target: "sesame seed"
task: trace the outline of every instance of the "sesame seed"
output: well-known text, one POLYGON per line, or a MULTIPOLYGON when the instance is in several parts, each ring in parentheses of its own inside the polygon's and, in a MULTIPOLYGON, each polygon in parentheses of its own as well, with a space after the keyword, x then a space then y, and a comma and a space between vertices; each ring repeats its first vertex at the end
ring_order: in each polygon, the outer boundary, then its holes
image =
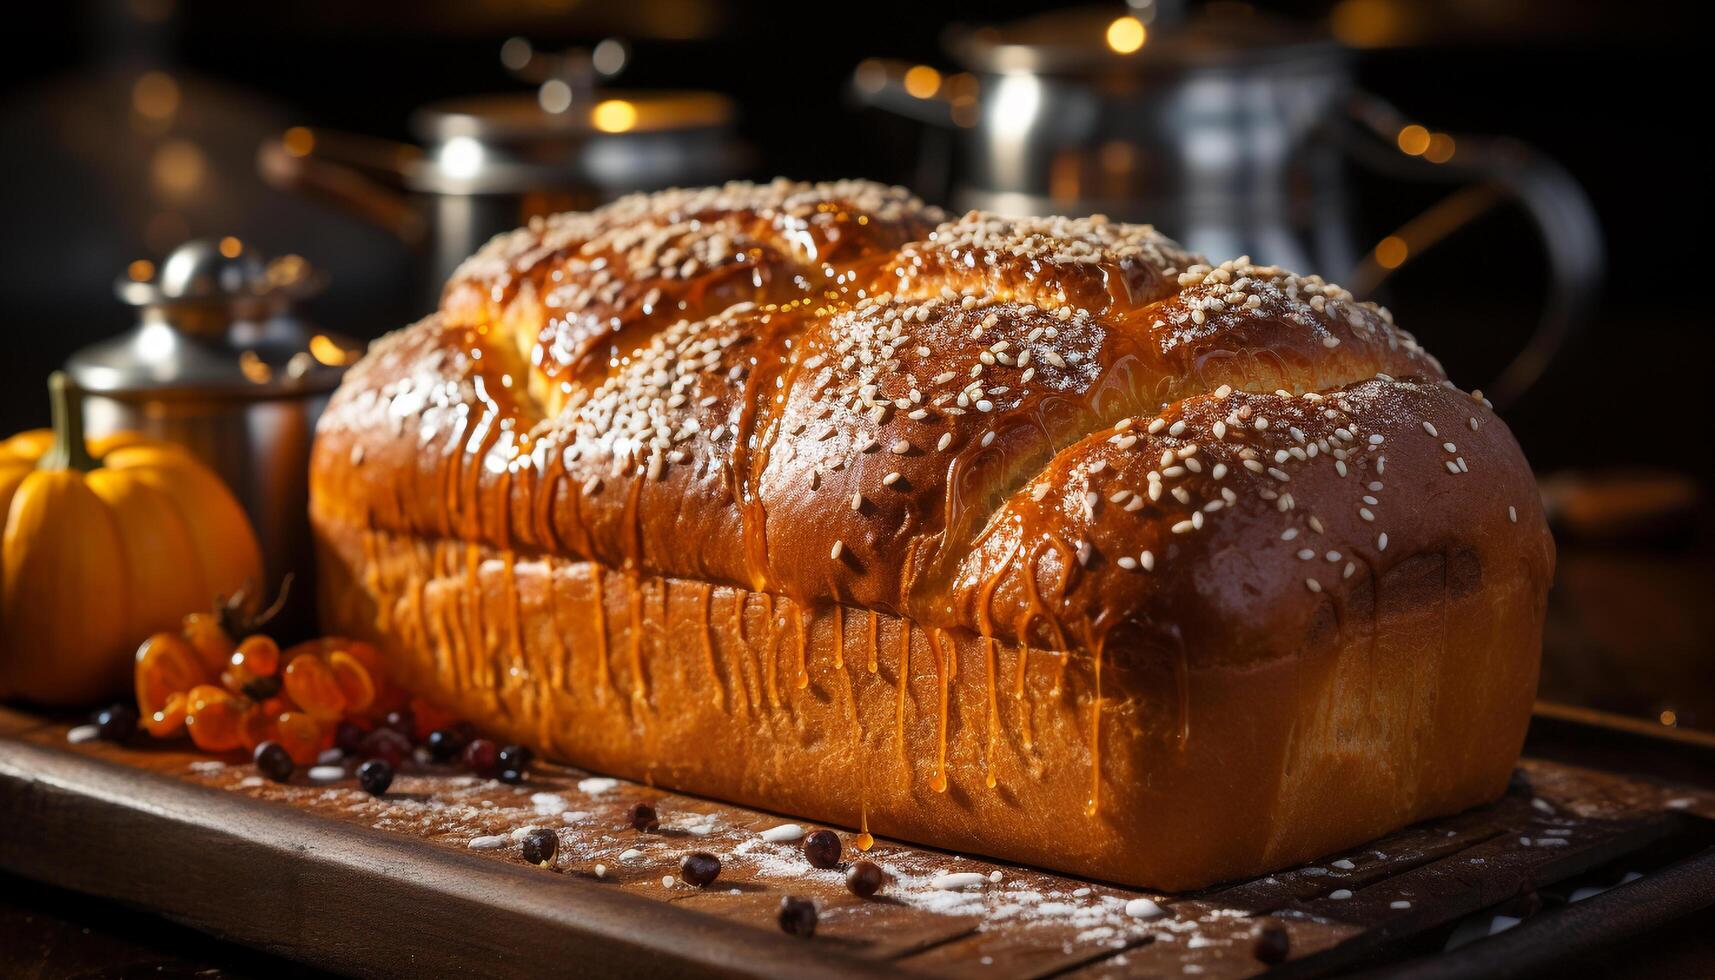
POLYGON ((1168 429, 1169 435, 1175 437, 1182 435, 1186 428, 1186 422, 1182 419, 1174 422, 1168 429))
POLYGON ((1297 553, 1297 557, 1302 560, 1310 560, 1315 557, 1315 553, 1313 549, 1306 548, 1298 551, 1297 553))
POLYGON ((1140 563, 1143 569, 1147 571, 1153 571, 1155 566, 1155 557, 1152 551, 1145 550, 1140 553, 1140 563))
POLYGON ((1286 541, 1290 541, 1297 537, 1299 529, 1290 527, 1281 533, 1281 540, 1286 541))
POLYGON ((1516 508, 1517 507, 1509 505, 1508 512, 1509 520, 1514 523, 1517 523, 1518 518, 1516 508))
POLYGON ((1338 551, 1330 550, 1325 555, 1326 560, 1331 563, 1335 563, 1341 560, 1341 555, 1338 551))
POLYGON ((1172 533, 1179 534, 1187 533, 1195 529, 1195 525, 1189 520, 1181 520, 1173 525, 1171 528, 1172 533))
POLYGON ((889 449, 891 453, 898 455, 904 455, 909 453, 912 448, 911 444, 908 440, 900 439, 892 443, 889 449))
POLYGON ((1138 566, 1138 561, 1130 556, 1121 556, 1116 563, 1122 568, 1128 570, 1135 570, 1138 566))
POLYGON ((1370 435, 1368 439, 1369 444, 1373 446, 1381 445, 1384 441, 1384 436, 1378 433, 1370 435))
POLYGON ((952 433, 944 433, 937 442, 937 451, 945 451, 951 445, 953 438, 952 433))
POLYGON ((1160 432, 1167 424, 1163 418, 1155 418, 1148 424, 1147 431, 1150 434, 1155 434, 1160 432))
POLYGON ((1384 531, 1377 536, 1376 545, 1378 551, 1385 551, 1388 544, 1388 536, 1384 531))
POLYGON ((1439 434, 1436 427, 1429 421, 1425 420, 1422 423, 1423 430, 1433 437, 1438 437, 1439 434))
POLYGON ((1455 461, 1449 460, 1444 464, 1449 473, 1456 475, 1460 473, 1459 467, 1455 461))
POLYGON ((1365 507, 1359 509, 1359 514, 1362 519, 1367 522, 1373 522, 1375 518, 1374 514, 1369 508, 1365 507))
POLYGON ((855 492, 851 500, 851 509, 854 511, 861 511, 865 501, 861 492, 855 492))
POLYGON ((1320 593, 1322 590, 1321 584, 1314 578, 1307 578, 1305 581, 1307 588, 1313 593, 1320 593))
POLYGON ((831 549, 830 556, 831 560, 839 560, 843 551, 843 541, 837 539, 834 543, 831 549))
POLYGON ((898 471, 892 471, 885 475, 881 481, 884 486, 890 486, 899 481, 902 474, 898 471))

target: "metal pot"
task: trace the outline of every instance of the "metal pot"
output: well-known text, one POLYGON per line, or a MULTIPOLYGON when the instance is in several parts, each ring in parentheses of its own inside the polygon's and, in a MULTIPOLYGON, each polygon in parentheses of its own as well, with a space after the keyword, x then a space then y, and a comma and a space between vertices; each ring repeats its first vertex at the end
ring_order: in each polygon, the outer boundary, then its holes
POLYGON ((456 266, 493 235, 518 227, 536 215, 589 207, 627 192, 718 181, 730 177, 744 165, 746 154, 733 133, 734 106, 726 97, 712 92, 600 90, 595 83, 618 72, 625 62, 624 48, 609 40, 592 50, 544 54, 515 38, 502 48, 502 61, 520 77, 539 83, 534 91, 457 98, 425 106, 412 116, 411 126, 422 147, 298 126, 263 145, 258 162, 263 175, 276 186, 311 192, 382 225, 425 254, 421 294, 431 302, 456 266))
POLYGON ((1247 256, 1293 269, 1322 271, 1366 296, 1400 265, 1488 209, 1507 200, 1521 204, 1540 229, 1553 280, 1543 319, 1525 348, 1489 390, 1502 403, 1529 387, 1589 301, 1601 278, 1602 246, 1593 210, 1580 189, 1558 165, 1514 141, 1432 133, 1356 87, 1347 50, 1312 29, 1224 2, 1179 19, 1165 14, 1148 24, 1149 4, 1132 17, 1107 8, 1060 11, 1008 25, 952 32, 946 46, 967 72, 948 76, 928 67, 870 59, 853 74, 854 91, 862 102, 929 124, 925 153, 944 185, 919 189, 960 206, 1016 214, 1097 213, 1155 224, 1196 250, 1213 257, 1247 256), (1345 170, 1348 160, 1403 179, 1472 184, 1391 235, 1379 249, 1360 244, 1350 213, 1345 170))
POLYGON ((309 455, 315 423, 347 365, 363 353, 359 343, 314 327, 293 314, 292 303, 318 291, 323 280, 301 257, 287 255, 270 261, 234 238, 191 241, 175 250, 160 266, 138 261, 115 285, 120 300, 138 309, 138 324, 118 337, 74 353, 65 368, 83 398, 86 431, 93 437, 128 428, 185 447, 222 477, 248 513, 263 551, 265 581, 255 586, 271 592, 289 572, 296 582, 277 625, 284 637, 313 629, 313 566, 307 520, 309 455))

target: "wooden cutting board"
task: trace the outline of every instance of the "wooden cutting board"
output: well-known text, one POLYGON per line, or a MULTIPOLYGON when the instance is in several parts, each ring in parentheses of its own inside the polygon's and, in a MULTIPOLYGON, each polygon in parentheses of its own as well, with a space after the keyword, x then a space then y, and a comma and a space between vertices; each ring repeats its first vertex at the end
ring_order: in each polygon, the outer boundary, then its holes
MULTIPOLYGON (((887 841, 866 854, 893 876, 882 896, 866 901, 846 892, 840 872, 812 869, 795 841, 771 841, 760 833, 792 820, 546 765, 516 788, 442 769, 401 775, 384 799, 370 798, 351 779, 274 785, 239 757, 217 760, 173 745, 69 744, 65 723, 0 708, 0 866, 28 877, 144 906, 208 932, 323 968, 362 975, 729 974, 780 976, 920 973, 933 976, 1252 976, 1271 969, 1256 957, 1255 931, 1263 919, 1287 931, 1291 958, 1270 974, 1307 975, 1400 962, 1493 926, 1482 910, 1537 912, 1516 929, 1430 961, 1438 976, 1464 962, 1478 974, 1501 962, 1536 961, 1715 902, 1715 793, 1528 758, 1508 794, 1495 805, 1413 827, 1309 866, 1179 897, 1153 894, 887 841), (813 940, 787 936, 774 922, 781 897, 790 893, 815 900, 821 919, 813 940), (556 829, 562 846, 553 870, 526 865, 512 834, 534 825, 556 829), (724 864, 718 881, 700 890, 677 880, 679 857, 693 850, 715 853, 724 864), (625 812, 640 800, 656 806, 662 829, 645 834, 628 827, 625 812), (1627 871, 1643 877, 1572 903, 1575 888, 1608 886, 1627 871), (1128 915, 1128 903, 1143 896, 1160 903, 1159 917, 1128 915), (939 876, 973 872, 981 881, 957 890, 939 876)), ((855 860, 849 828, 836 828, 855 860)))

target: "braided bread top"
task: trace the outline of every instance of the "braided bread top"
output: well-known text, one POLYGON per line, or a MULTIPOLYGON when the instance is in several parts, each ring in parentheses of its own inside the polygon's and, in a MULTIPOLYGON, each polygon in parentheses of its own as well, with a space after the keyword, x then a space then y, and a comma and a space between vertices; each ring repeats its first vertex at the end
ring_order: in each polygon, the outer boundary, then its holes
POLYGON ((1448 589, 1519 575, 1544 588, 1553 557, 1528 465, 1483 398, 1455 390, 1436 361, 1382 309, 1322 280, 1239 259, 1214 266, 1148 227, 1091 218, 1009 219, 974 212, 951 221, 900 190, 857 181, 815 185, 780 182, 632 196, 591 213, 555 216, 493 240, 453 276, 438 314, 380 341, 348 377, 320 425, 315 468, 331 480, 316 506, 381 529, 464 539, 678 578, 733 583, 812 605, 834 602, 897 613, 917 623, 1062 650, 1097 649, 1118 631, 1133 650, 1169 645, 1209 662, 1290 654, 1331 623, 1374 612, 1378 582, 1392 566, 1428 554, 1446 561, 1448 589))

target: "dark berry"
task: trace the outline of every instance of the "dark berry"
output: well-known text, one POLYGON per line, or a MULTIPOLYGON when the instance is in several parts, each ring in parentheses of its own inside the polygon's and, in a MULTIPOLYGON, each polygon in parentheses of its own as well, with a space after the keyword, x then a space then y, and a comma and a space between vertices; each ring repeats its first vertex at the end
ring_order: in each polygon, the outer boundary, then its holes
POLYGON ((374 796, 381 796, 387 791, 394 777, 394 766, 384 758, 372 758, 362 764, 357 771, 357 778, 360 785, 365 791, 374 796))
POLYGON ((463 762, 466 768, 479 777, 490 778, 497 776, 500 770, 498 762, 498 748, 492 740, 478 738, 468 742, 463 753, 463 762))
POLYGON ((803 851, 806 858, 813 867, 821 869, 831 869, 838 865, 841 853, 841 842, 834 832, 825 829, 813 832, 804 840, 803 851))
POLYGON ((797 896, 786 896, 781 899, 778 917, 780 928, 788 934, 807 938, 813 935, 816 928, 818 916, 814 902, 797 896))
POLYGON ((254 701, 264 701, 277 695, 282 687, 282 682, 279 674, 261 676, 254 678, 242 687, 242 694, 254 701))
POLYGON ((366 758, 383 759, 396 769, 401 767, 403 763, 409 756, 412 748, 409 740, 391 728, 377 728, 364 736, 360 741, 357 755, 366 758))
POLYGON ((858 860, 848 869, 845 880, 848 891, 861 898, 869 898, 876 894, 886 882, 887 875, 878 865, 866 860, 858 860))
POLYGON ((659 829, 659 820, 655 808, 649 804, 640 802, 633 805, 628 812, 628 821, 633 828, 641 832, 651 832, 659 829))
POLYGON ((705 852, 694 852, 684 856, 680 863, 680 875, 685 882, 697 887, 703 887, 713 882, 719 875, 721 868, 721 861, 712 854, 705 852))
POLYGON ((357 755, 361 750, 362 743, 367 733, 365 729, 354 722, 347 720, 341 720, 335 728, 335 746, 348 755, 357 755))
POLYGON ((537 828, 527 832, 523 839, 521 848, 522 856, 527 862, 540 866, 550 866, 554 859, 558 844, 558 837, 552 830, 537 828))
POLYGON ((402 708, 388 713, 384 718, 383 726, 398 733, 403 736, 409 741, 414 739, 415 725, 414 713, 408 708, 402 708))
POLYGON ((444 728, 432 731, 427 737, 426 746, 431 756, 439 762, 448 762, 458 756, 466 747, 468 740, 462 732, 452 728, 444 728))
POLYGON ((496 778, 502 783, 510 785, 518 785, 525 781, 526 777, 526 773, 517 769, 508 768, 500 771, 496 778))
POLYGON ((528 768, 535 758, 532 750, 525 746, 514 744, 510 744, 500 748, 497 758, 501 769, 514 769, 522 771, 528 768))
POLYGON ((1266 964, 1277 964, 1286 961, 1290 954, 1290 942, 1288 932, 1281 926, 1272 922, 1264 922, 1257 926, 1254 933, 1253 955, 1259 961, 1266 964))
POLYGON ((258 744, 253 755, 254 762, 260 772, 267 778, 276 782, 286 782, 291 778, 295 767, 291 756, 284 746, 276 741, 269 740, 258 744))
POLYGON ((139 719, 136 709, 129 704, 117 703, 98 712, 94 718, 94 723, 98 726, 100 739, 121 743, 128 740, 136 733, 139 719))

